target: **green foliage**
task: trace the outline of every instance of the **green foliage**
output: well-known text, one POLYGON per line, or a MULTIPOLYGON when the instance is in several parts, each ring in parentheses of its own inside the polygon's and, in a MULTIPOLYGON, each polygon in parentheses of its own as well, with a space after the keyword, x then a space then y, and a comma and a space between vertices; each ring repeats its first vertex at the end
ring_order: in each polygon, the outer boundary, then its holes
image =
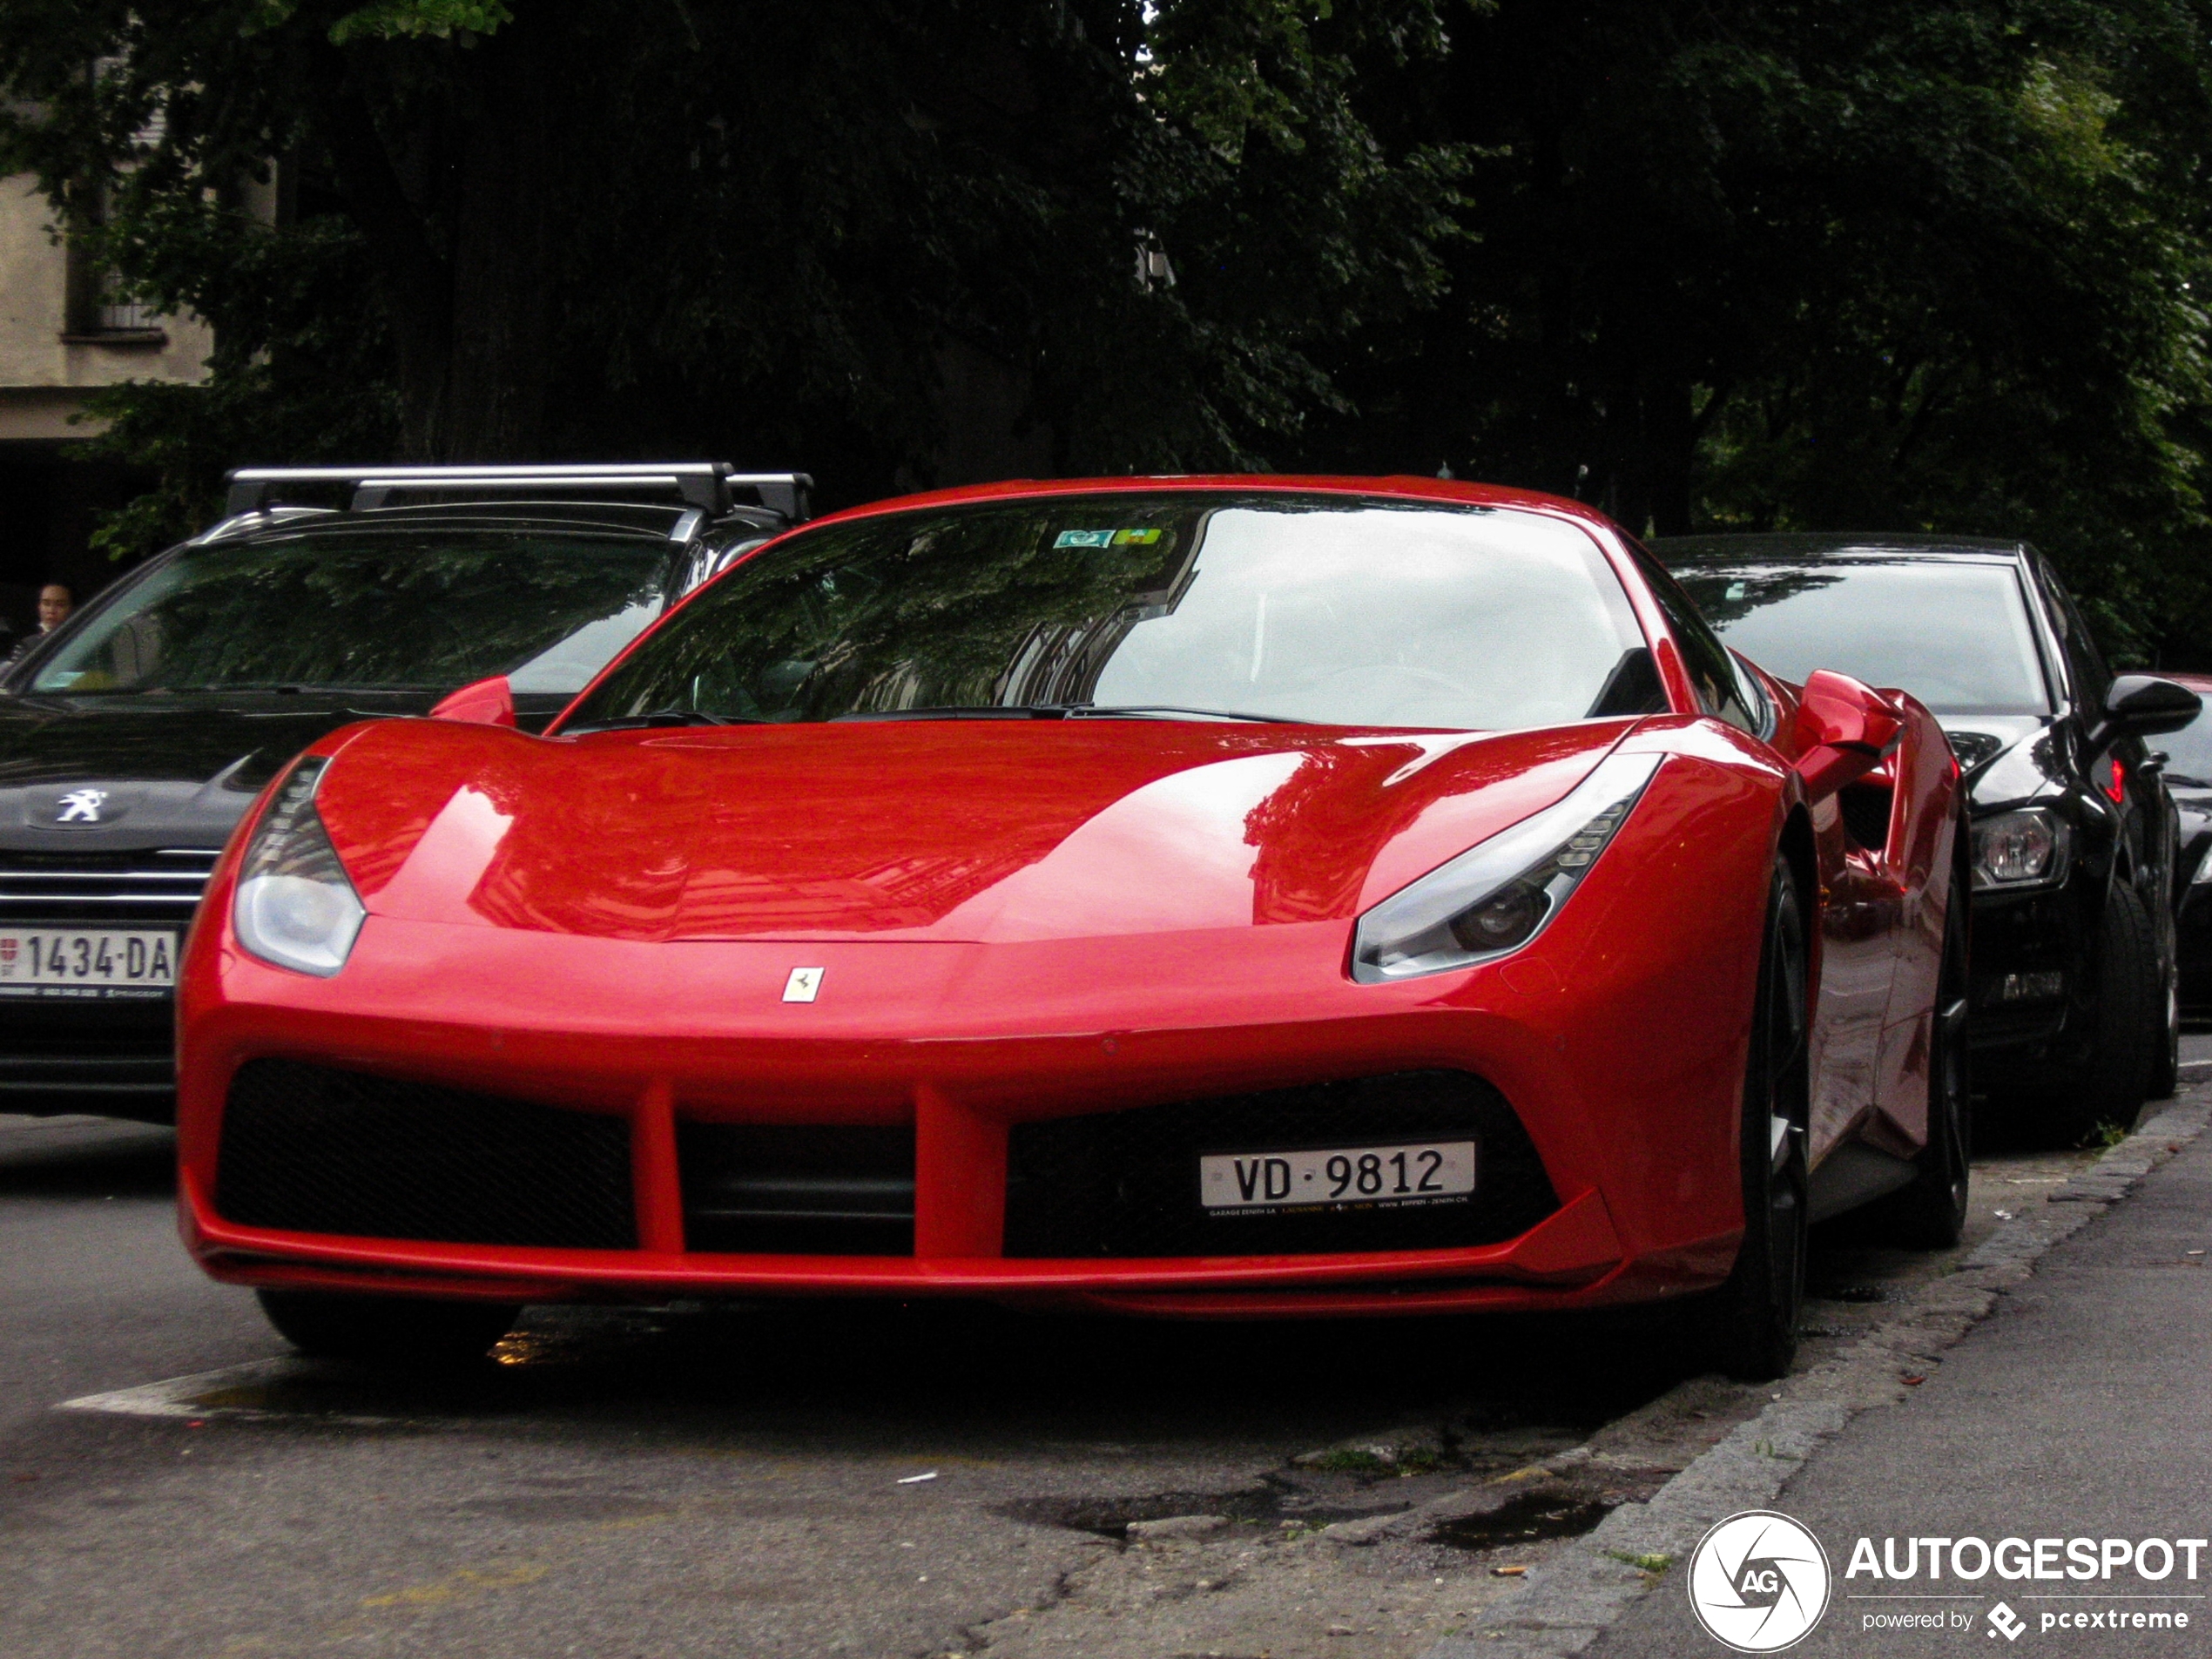
MULTIPOLYGON (((1349 60, 1288 0, 1179 0, 1150 17, 1136 0, 952 0, 921 10, 883 0, 703 0, 642 10, 604 0, 540 0, 528 7, 402 0, 362 7, 276 0, 0 0, 0 50, 31 105, 0 119, 0 144, 147 298, 207 316, 224 345, 204 397, 142 388, 105 396, 106 452, 157 465, 163 489, 107 534, 120 549, 188 518, 220 463, 396 450, 423 455, 710 452, 817 472, 832 500, 1008 471, 1255 466, 1336 397, 1313 353, 1347 328, 1405 316, 1438 293, 1458 158, 1438 145, 1382 151, 1352 110, 1349 60), (267 229, 246 224, 234 184, 278 158, 300 207, 267 229), (1148 236, 1178 280, 1140 281, 1135 254, 1148 236), (291 275, 320 264, 322 304, 294 308, 291 275)), ((1440 40, 1426 0, 1393 0, 1361 28, 1405 55, 1440 40)))
POLYGON ((367 286, 357 237, 341 221, 325 217, 277 231, 241 212, 218 209, 191 214, 189 223, 146 238, 143 249, 118 248, 150 291, 215 321, 217 347, 200 384, 142 382, 101 389, 87 398, 87 413, 108 425, 79 448, 88 458, 111 458, 152 470, 156 484, 96 529, 93 542, 118 560, 136 557, 192 533, 219 516, 223 471, 248 461, 266 464, 354 462, 390 451, 399 415, 385 363, 387 338, 367 286))
POLYGON ((330 38, 338 44, 362 39, 434 37, 443 40, 458 32, 489 34, 514 19, 511 10, 498 0, 381 0, 338 18, 330 27, 330 38))
POLYGON ((18 99, 0 118, 0 148, 145 297, 208 317, 220 342, 207 387, 104 393, 102 452, 153 466, 162 486, 104 534, 126 553, 202 516, 221 466, 250 460, 686 451, 816 471, 830 502, 1007 474, 1261 468, 1457 473, 1581 496, 1643 532, 1758 527, 1931 529, 2032 536, 2060 558, 2119 656, 2212 665, 2212 397, 2204 302, 2212 246, 2212 0, 1372 0, 1350 8, 1317 0, 692 0, 639 9, 604 0, 0 0, 0 50, 18 99), (287 207, 273 226, 248 210, 275 157, 287 207), (1163 253, 1174 276, 1137 270, 1140 245, 1163 253))
POLYGON ((1507 478, 1592 499, 1642 532, 1759 528, 1927 529, 2032 536, 2061 560, 2122 656, 2212 649, 2205 502, 2204 199, 2200 184, 2212 132, 2205 7, 2179 0, 1616 0, 1572 9, 1503 0, 1455 28, 1448 58, 1360 65, 1360 106, 1388 138, 1474 146, 1466 238, 1449 249, 1451 297, 1411 330, 1368 334, 1328 364, 1359 418, 1318 429, 1311 457, 1507 478))
MULTIPOLYGON (((358 40, 434 37, 445 40, 459 33, 487 35, 514 19, 511 10, 500 0, 379 0, 339 16, 328 23, 327 34, 334 44, 343 44, 358 40)), ((265 0, 246 26, 253 30, 281 28, 302 11, 296 0, 265 0)))

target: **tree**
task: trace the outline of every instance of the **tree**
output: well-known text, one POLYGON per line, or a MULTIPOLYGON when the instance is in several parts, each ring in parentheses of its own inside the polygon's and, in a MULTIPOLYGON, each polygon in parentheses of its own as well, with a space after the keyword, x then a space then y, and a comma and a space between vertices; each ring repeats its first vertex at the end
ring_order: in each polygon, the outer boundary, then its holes
POLYGON ((2140 649, 2194 606, 2205 561, 2202 318, 2208 51, 2203 7, 2161 0, 1594 0, 1575 6, 1502 0, 1454 23, 1449 51, 1397 70, 1362 64, 1362 106, 1392 142, 1476 145, 1466 237, 1452 246, 1450 298, 1412 331, 1372 332, 1332 365, 1360 421, 1318 428, 1313 449, 1378 466, 1449 466, 1591 499, 1641 532, 1736 528, 1918 529, 2036 536, 2097 597, 2114 643, 2140 649))
MULTIPOLYGON (((1030 1, 691 0, 644 9, 595 0, 387 0, 362 8, 328 0, 0 0, 0 49, 34 107, 0 124, 0 145, 36 172, 74 233, 91 238, 147 296, 208 315, 226 348, 204 393, 112 397, 124 447, 203 460, 209 447, 180 428, 237 415, 212 447, 267 439, 260 413, 333 384, 361 394, 361 418, 322 408, 267 460, 335 449, 389 419, 396 454, 437 460, 713 448, 759 464, 806 465, 843 498, 1003 471, 1248 464, 1331 396, 1311 349, 1332 331, 1404 313, 1433 295, 1454 159, 1428 145, 1385 157, 1352 111, 1346 65, 1312 38, 1290 0, 1030 1), (265 171, 275 157, 300 207, 274 227, 253 221, 228 181, 265 171), (328 304, 287 309, 286 284, 311 270, 328 304), (1165 268, 1137 277, 1139 242, 1165 253, 1165 268)), ((1426 0, 1401 0, 1404 30, 1433 35, 1426 0)))

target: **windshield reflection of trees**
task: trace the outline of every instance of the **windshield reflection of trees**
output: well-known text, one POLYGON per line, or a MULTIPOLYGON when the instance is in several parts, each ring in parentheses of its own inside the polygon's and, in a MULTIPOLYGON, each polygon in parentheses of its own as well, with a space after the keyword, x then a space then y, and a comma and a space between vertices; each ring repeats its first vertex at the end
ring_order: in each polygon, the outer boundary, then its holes
POLYGON ((288 685, 444 689, 520 666, 583 628, 659 595, 666 554, 658 545, 605 539, 496 536, 437 540, 307 537, 286 545, 197 550, 185 555, 172 583, 157 572, 142 605, 128 597, 41 678, 40 690, 84 691, 288 685), (65 685, 49 683, 73 670, 81 676, 65 685))
POLYGON ((1673 573, 1696 604, 1700 611, 1716 631, 1725 633, 1730 625, 1755 611, 1784 603, 1791 598, 1841 583, 1844 572, 1808 565, 1777 565, 1678 569, 1673 573))
POLYGON ((1193 582, 1209 515, 1222 511, 1290 515, 1389 511, 1390 502, 1177 495, 1076 498, 862 520, 813 532, 740 568, 685 610, 577 714, 580 725, 674 709, 781 722, 909 708, 1087 703, 1126 636, 1142 622, 1173 613, 1193 582), (1076 548, 1055 545, 1066 529, 1158 536, 1157 540, 1076 548))
POLYGON ((738 570, 684 612, 640 657, 617 676, 579 718, 592 721, 673 708, 782 721, 820 719, 847 712, 1087 701, 1113 651, 1137 621, 1170 610, 1189 580, 1198 521, 1220 502, 1118 496, 1101 502, 1061 500, 934 516, 894 515, 819 532, 738 570), (1104 547, 1059 548, 1058 533, 1074 528, 1157 536, 1104 547))

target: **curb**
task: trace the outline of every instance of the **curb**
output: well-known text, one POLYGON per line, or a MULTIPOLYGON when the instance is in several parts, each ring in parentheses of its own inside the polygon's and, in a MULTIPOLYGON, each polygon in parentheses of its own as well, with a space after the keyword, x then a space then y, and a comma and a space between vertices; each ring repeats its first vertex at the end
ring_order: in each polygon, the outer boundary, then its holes
POLYGON ((1682 1559, 1711 1525, 1740 1510, 1764 1507, 1817 1448, 1864 1410, 1908 1398, 1902 1375, 1920 1371, 1993 1311, 2000 1292, 2030 1278, 2041 1256, 2126 1197, 2144 1177, 2199 1136, 2212 1116, 2212 1101, 2176 1101, 2049 1195, 2040 1210, 1990 1237, 1947 1275, 1930 1282, 1892 1318, 1828 1362, 1782 1381, 1774 1402, 1681 1471, 1646 1502, 1622 1505, 1571 1548, 1531 1573, 1525 1587, 1490 1608, 1470 1630, 1430 1647, 1421 1659, 1550 1659, 1580 1654, 1665 1577, 1665 1564, 1649 1571, 1634 1561, 1682 1559))

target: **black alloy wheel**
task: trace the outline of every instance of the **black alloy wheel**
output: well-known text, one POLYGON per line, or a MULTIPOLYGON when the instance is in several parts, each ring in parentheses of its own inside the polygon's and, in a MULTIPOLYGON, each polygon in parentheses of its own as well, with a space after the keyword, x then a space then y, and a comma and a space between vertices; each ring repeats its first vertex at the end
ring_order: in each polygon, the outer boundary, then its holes
POLYGON ((1972 1109, 1966 1032, 1970 978, 1970 885, 1966 868, 1955 871, 1948 905, 1930 1036, 1930 1085, 1926 1143, 1913 1160, 1912 1184, 1880 1201, 1869 1211, 1869 1221, 1902 1246, 1947 1250, 1960 1242, 1967 1211, 1972 1157, 1972 1109))
POLYGON ((2161 973, 2151 917, 2132 885, 2115 877, 2107 894, 2100 931, 2094 1030, 2089 1053, 2083 1062, 2061 1070, 2033 1091, 2029 1106, 2030 1123, 2040 1137, 2054 1145, 2074 1147, 2101 1130, 2132 1129, 2149 1091, 2157 1049, 2161 1042, 2161 973))
POLYGON ((490 1348, 511 1328, 522 1310, 517 1305, 265 1288, 256 1293, 265 1315, 273 1327, 301 1352, 311 1357, 338 1359, 386 1369, 421 1371, 461 1368, 483 1362, 490 1348))
POLYGON ((1728 1280, 1703 1308, 1710 1356, 1730 1375, 1750 1381, 1772 1380, 1786 1373, 1794 1358, 1804 1293, 1809 1223, 1806 1130, 1809 1107, 1806 937, 1801 902, 1787 866, 1778 860, 1772 873, 1742 1109, 1741 1169, 1745 1228, 1737 1262, 1728 1280))

